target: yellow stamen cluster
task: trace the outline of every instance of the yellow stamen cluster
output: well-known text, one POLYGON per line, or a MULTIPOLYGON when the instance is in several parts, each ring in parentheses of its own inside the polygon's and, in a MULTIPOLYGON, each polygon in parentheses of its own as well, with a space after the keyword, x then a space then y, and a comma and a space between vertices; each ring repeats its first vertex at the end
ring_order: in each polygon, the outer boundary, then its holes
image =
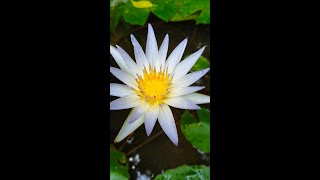
POLYGON ((150 105, 158 105, 162 103, 163 103, 163 101, 167 96, 168 95, 172 79, 172 78, 173 77, 168 74, 168 70, 162 71, 162 66, 158 72, 155 68, 151 68, 151 66, 149 66, 149 72, 146 71, 146 67, 143 71, 143 75, 141 76, 138 75, 137 82, 139 90, 138 92, 137 90, 137 94, 150 105))

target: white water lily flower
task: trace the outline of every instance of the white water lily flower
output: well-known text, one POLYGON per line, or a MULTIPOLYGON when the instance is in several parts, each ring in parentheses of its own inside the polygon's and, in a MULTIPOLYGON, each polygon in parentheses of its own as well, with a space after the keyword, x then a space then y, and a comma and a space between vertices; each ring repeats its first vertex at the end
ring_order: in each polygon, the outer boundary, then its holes
POLYGON ((201 108, 196 104, 210 103, 210 97, 206 95, 200 94, 195 92, 205 88, 201 86, 190 86, 198 80, 208 72, 209 68, 187 74, 203 52, 205 47, 202 48, 189 56, 180 62, 187 44, 187 39, 183 40, 166 59, 167 55, 169 40, 168 34, 166 35, 159 49, 157 43, 153 28, 149 23, 146 47, 146 54, 135 37, 131 34, 131 39, 134 49, 135 61, 119 46, 114 47, 110 45, 110 52, 120 68, 110 67, 110 72, 125 84, 110 83, 110 95, 120 97, 110 103, 110 110, 119 110, 133 108, 128 116, 114 142, 120 142, 144 123, 147 135, 150 135, 155 125, 157 119, 165 133, 175 145, 178 145, 178 136, 176 126, 172 112, 169 106, 182 109, 197 110, 201 108))

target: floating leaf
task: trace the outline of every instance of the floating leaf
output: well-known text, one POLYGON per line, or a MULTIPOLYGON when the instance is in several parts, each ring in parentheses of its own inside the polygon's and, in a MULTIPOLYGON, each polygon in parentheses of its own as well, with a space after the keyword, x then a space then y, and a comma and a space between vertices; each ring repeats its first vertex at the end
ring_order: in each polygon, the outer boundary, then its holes
POLYGON ((164 21, 167 22, 176 14, 178 8, 177 1, 178 0, 159 0, 154 3, 156 5, 154 6, 153 6, 151 10, 153 13, 155 15, 164 21))
POLYGON ((153 6, 153 4, 149 1, 136 1, 138 2, 131 0, 132 3, 135 8, 149 8, 153 6))
POLYGON ((195 20, 197 24, 210 24, 210 0, 196 0, 198 1, 190 0, 129 0, 110 0, 110 29, 113 33, 121 20, 126 24, 137 25, 145 25, 151 11, 157 17, 166 22, 172 21, 174 22, 178 21, 195 20))
POLYGON ((178 9, 176 14, 169 20, 172 21, 177 21, 192 20, 196 20, 197 24, 201 23, 206 24, 210 24, 210 0, 200 0, 196 1, 192 0, 180 0, 180 4, 178 5, 178 9), (209 19, 208 17, 207 15, 209 15, 209 19))
POLYGON ((198 121, 191 115, 189 111, 186 110, 183 114, 181 118, 181 124, 180 126, 183 133, 186 139, 195 147, 201 151, 205 153, 209 153, 210 151, 210 111, 207 109, 202 108, 201 110, 197 111, 198 117, 199 117, 199 121, 198 121))
POLYGON ((155 180, 170 180, 181 179, 200 180, 206 180, 210 179, 210 169, 208 166, 200 165, 186 166, 188 165, 183 165, 174 169, 170 169, 165 171, 164 173, 160 174, 155 177, 155 180))
POLYGON ((128 168, 125 164, 126 162, 126 158, 125 154, 119 151, 115 150, 111 148, 110 149, 110 179, 115 180, 127 180, 129 179, 129 175, 128 168))
POLYGON ((205 9, 205 11, 204 9, 196 20, 196 23, 199 24, 210 24, 210 9, 205 9))
POLYGON ((196 0, 198 1, 190 0, 184 0, 183 2, 183 6, 180 7, 179 10, 180 15, 185 17, 195 13, 202 10, 207 9, 210 7, 210 0, 196 0))
POLYGON ((196 14, 192 14, 188 16, 183 16, 178 13, 169 20, 175 22, 181 21, 192 20, 193 20, 199 17, 199 14, 195 13, 196 14))
POLYGON ((210 63, 209 60, 202 56, 200 56, 200 57, 194 65, 191 70, 194 71, 202 70, 210 67, 210 63))
POLYGON ((130 2, 131 3, 127 3, 125 8, 124 9, 123 16, 126 22, 133 25, 141 25, 141 26, 145 24, 148 18, 150 11, 148 8, 138 8, 134 7, 132 3, 130 2))

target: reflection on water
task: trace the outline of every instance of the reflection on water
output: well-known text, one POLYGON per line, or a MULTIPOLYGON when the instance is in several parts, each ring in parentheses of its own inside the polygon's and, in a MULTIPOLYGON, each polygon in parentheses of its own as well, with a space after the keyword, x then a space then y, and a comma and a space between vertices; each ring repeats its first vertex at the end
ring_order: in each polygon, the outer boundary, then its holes
POLYGON ((140 163, 141 159, 140 160, 140 156, 139 154, 135 154, 127 160, 129 160, 129 167, 135 174, 137 180, 149 180, 155 175, 149 170, 148 169, 142 172, 138 169, 140 169, 138 164, 140 163))
MULTIPOLYGON (((184 164, 189 165, 209 165, 210 161, 210 154, 203 153, 192 147, 192 146, 184 137, 180 129, 179 120, 184 110, 182 110, 171 108, 176 121, 179 139, 179 145, 175 146, 165 134, 164 134, 158 122, 157 122, 153 131, 148 138, 143 125, 134 132, 132 136, 116 145, 116 147, 127 154, 131 179, 136 179, 143 180, 152 179, 158 174, 165 170, 179 166, 184 164)), ((152 24, 159 44, 159 46, 167 32, 169 35, 169 48, 168 55, 184 38, 188 37, 188 43, 184 55, 192 53, 204 46, 206 46, 203 56, 210 59, 210 27, 203 25, 195 26, 195 22, 169 23, 157 22, 152 24)), ((117 44, 127 51, 134 58, 133 50, 129 35, 133 34, 141 44, 143 48, 145 47, 147 31, 146 25, 145 27, 139 27, 128 33, 121 32, 117 32, 117 36, 111 36, 111 44, 113 45, 117 44)), ((111 136, 110 143, 112 143, 128 115, 131 110, 123 110, 119 111, 110 111, 110 128, 111 136)), ((196 82, 196 85, 206 86, 206 88, 198 92, 205 94, 210 94, 210 71, 205 77, 196 82)), ((110 72, 111 82, 122 83, 113 76, 110 72)), ((117 66, 110 54, 110 62, 111 66, 117 66)), ((200 105, 201 106, 210 109, 210 104, 200 105)), ((111 97, 112 100, 117 98, 111 97)))

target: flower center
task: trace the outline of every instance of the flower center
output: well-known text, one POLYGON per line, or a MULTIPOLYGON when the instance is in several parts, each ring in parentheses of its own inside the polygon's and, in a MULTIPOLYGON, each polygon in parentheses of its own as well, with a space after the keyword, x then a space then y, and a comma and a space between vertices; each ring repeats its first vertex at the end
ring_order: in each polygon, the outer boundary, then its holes
POLYGON ((155 68, 153 70, 150 65, 148 73, 145 68, 143 71, 143 76, 138 76, 137 80, 139 91, 137 91, 138 95, 143 99, 149 103, 151 105, 157 105, 161 104, 166 97, 167 97, 171 83, 172 77, 169 75, 167 70, 162 72, 162 68, 159 69, 161 70, 157 72, 155 68))

